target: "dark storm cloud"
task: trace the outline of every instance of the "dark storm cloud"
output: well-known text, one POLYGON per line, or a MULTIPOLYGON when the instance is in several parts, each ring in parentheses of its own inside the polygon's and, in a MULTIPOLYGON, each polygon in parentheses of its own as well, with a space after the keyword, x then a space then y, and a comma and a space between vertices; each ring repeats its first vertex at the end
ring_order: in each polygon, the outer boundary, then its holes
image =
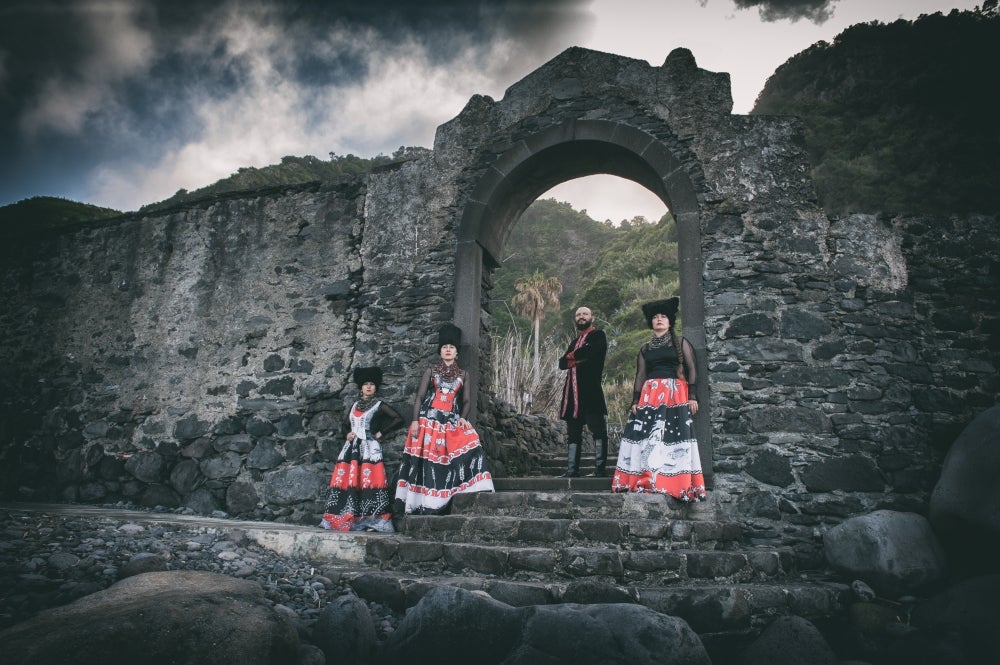
POLYGON ((834 5, 838 0, 732 0, 737 7, 743 9, 758 8, 761 20, 771 22, 786 19, 793 21, 805 19, 817 24, 822 24, 832 16, 834 5))
MULTIPOLYGON (((86 174, 93 170, 152 166, 218 129, 214 111, 235 112, 234 124, 268 103, 284 101, 297 113, 292 122, 319 127, 327 123, 333 90, 355 92, 369 83, 373 67, 389 59, 402 64, 412 52, 415 78, 433 76, 436 67, 454 66, 457 61, 469 71, 488 70, 493 77, 519 76, 545 58, 553 40, 587 23, 586 0, 430 0, 307 1, 259 0, 252 2, 205 0, 5 0, 0 13, 0 205, 32 195, 42 195, 77 181, 77 197, 87 194, 86 174)), ((378 105, 383 99, 369 92, 365 103, 378 105)))

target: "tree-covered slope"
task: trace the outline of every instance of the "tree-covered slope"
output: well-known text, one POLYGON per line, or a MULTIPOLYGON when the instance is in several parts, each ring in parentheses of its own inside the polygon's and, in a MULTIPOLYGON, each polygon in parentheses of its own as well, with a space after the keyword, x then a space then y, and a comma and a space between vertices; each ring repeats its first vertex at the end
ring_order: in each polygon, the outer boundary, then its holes
POLYGON ((0 236, 11 237, 40 233, 83 222, 88 222, 111 218, 123 214, 119 211, 55 197, 32 197, 7 206, 0 207, 0 236))
POLYGON ((610 350, 605 374, 610 380, 625 378, 630 381, 634 372, 634 356, 640 340, 649 335, 639 309, 642 302, 679 294, 676 227, 672 216, 668 214, 656 223, 640 217, 616 226, 596 220, 564 203, 549 198, 534 202, 522 215, 506 241, 503 263, 494 274, 492 295, 493 335, 501 338, 512 328, 517 329, 526 341, 531 335, 531 322, 518 314, 513 304, 517 280, 538 275, 557 278, 563 286, 559 311, 548 312, 541 326, 541 337, 563 339, 573 335, 572 311, 584 304, 593 310, 600 326, 609 331, 610 350))
POLYGON ((263 167, 242 167, 230 176, 205 187, 190 192, 182 188, 170 198, 141 207, 139 212, 149 212, 171 207, 208 196, 274 186, 299 184, 317 181, 329 182, 366 173, 375 167, 403 160, 412 159, 429 152, 426 148, 400 147, 391 157, 380 155, 370 158, 363 158, 352 154, 339 156, 331 153, 328 162, 309 155, 303 157, 287 156, 282 158, 280 163, 263 167))
POLYGON ((1000 130, 996 121, 1000 93, 1000 19, 994 2, 989 10, 926 15, 914 21, 859 24, 844 30, 832 43, 820 42, 791 58, 771 76, 757 100, 753 114, 793 114, 802 118, 817 191, 825 210, 834 214, 862 211, 963 213, 967 212, 996 213, 1000 207, 1000 130))

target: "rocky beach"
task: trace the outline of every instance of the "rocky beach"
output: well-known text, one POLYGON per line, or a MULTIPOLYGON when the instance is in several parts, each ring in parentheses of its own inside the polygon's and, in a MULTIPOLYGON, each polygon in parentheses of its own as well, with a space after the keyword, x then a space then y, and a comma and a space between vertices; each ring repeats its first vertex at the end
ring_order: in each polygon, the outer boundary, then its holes
MULTIPOLYGON (((46 609, 61 606, 105 588, 122 579, 145 572, 172 570, 213 572, 258 583, 273 606, 292 620, 306 636, 326 605, 350 591, 341 578, 341 571, 333 567, 320 568, 303 560, 281 556, 246 537, 239 528, 221 529, 193 526, 189 528, 165 523, 141 524, 134 521, 72 514, 72 506, 67 506, 66 515, 56 515, 8 506, 0 509, 0 630, 25 620, 46 609)), ((398 622, 391 610, 375 603, 368 603, 380 641, 386 637, 398 622)), ((123 514, 137 509, 133 506, 121 504, 104 507, 121 509, 123 514)), ((161 512, 165 518, 173 513, 161 512)))

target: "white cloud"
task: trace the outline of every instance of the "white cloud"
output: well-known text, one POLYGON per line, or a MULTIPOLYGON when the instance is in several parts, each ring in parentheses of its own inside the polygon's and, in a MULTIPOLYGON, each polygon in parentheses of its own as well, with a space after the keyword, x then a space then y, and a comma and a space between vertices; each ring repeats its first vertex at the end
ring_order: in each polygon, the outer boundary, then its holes
MULTIPOLYGON (((511 45, 498 41, 486 55, 471 51, 456 54, 451 62, 435 66, 422 46, 414 41, 376 42, 374 33, 338 30, 330 34, 328 43, 316 47, 346 50, 366 57, 363 81, 317 88, 300 85, 281 75, 280 68, 294 57, 280 46, 291 37, 276 27, 267 27, 243 14, 222 25, 228 56, 239 60, 245 73, 240 88, 234 94, 219 98, 207 94, 195 101, 190 111, 200 127, 196 138, 164 154, 158 163, 142 166, 128 164, 106 167, 95 174, 89 198, 111 207, 129 210, 171 196, 178 188, 197 189, 230 175, 240 167, 274 165, 284 156, 310 154, 325 158, 327 153, 388 154, 403 144, 431 147, 436 127, 459 113, 473 93, 496 94, 495 72, 482 70, 476 63, 495 62, 499 68, 508 64, 502 51, 511 45)), ((195 48, 190 40, 185 48, 195 48)))
POLYGON ((636 216, 642 216, 653 222, 658 221, 667 211, 666 205, 648 189, 634 182, 614 176, 606 175, 594 175, 567 181, 543 193, 539 198, 554 198, 559 201, 570 202, 576 210, 584 209, 591 218, 600 221, 611 220, 615 225, 624 219, 630 220, 636 216))
POLYGON ((70 134, 79 133, 90 115, 104 108, 112 97, 112 89, 115 83, 146 70, 153 55, 153 38, 134 23, 136 10, 132 4, 115 2, 81 6, 68 10, 78 12, 81 34, 87 42, 86 56, 74 64, 70 72, 54 74, 41 83, 39 94, 28 106, 20 121, 20 128, 30 136, 48 130, 70 134))

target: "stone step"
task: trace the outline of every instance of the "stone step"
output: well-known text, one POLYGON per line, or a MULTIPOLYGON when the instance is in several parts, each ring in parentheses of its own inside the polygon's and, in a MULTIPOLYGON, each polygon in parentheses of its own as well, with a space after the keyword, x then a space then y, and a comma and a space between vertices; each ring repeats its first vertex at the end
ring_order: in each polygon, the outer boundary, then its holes
POLYGON ((571 519, 578 518, 625 518, 666 520, 671 519, 684 519, 700 521, 717 519, 717 511, 711 495, 708 501, 691 504, 682 502, 665 495, 634 493, 611 493, 607 487, 602 491, 590 490, 597 484, 603 485, 608 479, 571 478, 558 479, 559 483, 543 482, 556 479, 496 479, 501 481, 518 480, 518 484, 503 483, 504 489, 493 493, 468 493, 456 495, 451 502, 451 514, 506 515, 528 518, 538 517, 571 519))
MULTIPOLYGON (((560 457, 544 455, 538 459, 537 466, 541 469, 549 469, 560 472, 565 471, 567 464, 567 459, 565 455, 560 457)), ((588 468, 593 471, 594 465, 594 458, 592 454, 588 456, 581 456, 580 464, 582 468, 588 468)), ((617 456, 609 456, 606 462, 606 468, 613 469, 617 462, 617 456)))
POLYGON ((848 586, 819 578, 803 578, 778 584, 736 583, 721 584, 709 581, 691 581, 664 586, 640 585, 623 586, 591 581, 519 581, 478 576, 413 574, 387 571, 341 570, 341 576, 362 599, 386 605, 399 613, 415 605, 434 586, 448 585, 485 593, 499 601, 515 607, 564 603, 638 603, 661 613, 684 618, 706 643, 729 636, 749 634, 758 631, 777 616, 793 615, 816 621, 841 614, 850 602, 848 586))
POLYGON ((675 519, 615 518, 581 517, 577 518, 527 517, 504 515, 459 514, 438 516, 412 515, 398 518, 396 526, 399 533, 418 539, 451 542, 539 545, 601 545, 612 548, 642 550, 664 550, 686 548, 706 550, 737 549, 742 543, 742 528, 732 521, 695 521, 675 519))
POLYGON ((536 491, 540 492, 551 491, 573 491, 610 492, 611 486, 611 477, 598 478, 581 476, 574 478, 544 477, 493 478, 494 486, 497 491, 536 491))
POLYGON ((613 584, 662 586, 693 580, 739 583, 786 580, 793 573, 794 559, 790 552, 776 549, 747 549, 736 551, 682 549, 664 550, 631 550, 608 547, 559 544, 532 546, 419 540, 404 536, 387 534, 380 538, 372 538, 367 541, 365 563, 380 569, 420 575, 481 575, 518 581, 570 580, 584 578, 613 584))

